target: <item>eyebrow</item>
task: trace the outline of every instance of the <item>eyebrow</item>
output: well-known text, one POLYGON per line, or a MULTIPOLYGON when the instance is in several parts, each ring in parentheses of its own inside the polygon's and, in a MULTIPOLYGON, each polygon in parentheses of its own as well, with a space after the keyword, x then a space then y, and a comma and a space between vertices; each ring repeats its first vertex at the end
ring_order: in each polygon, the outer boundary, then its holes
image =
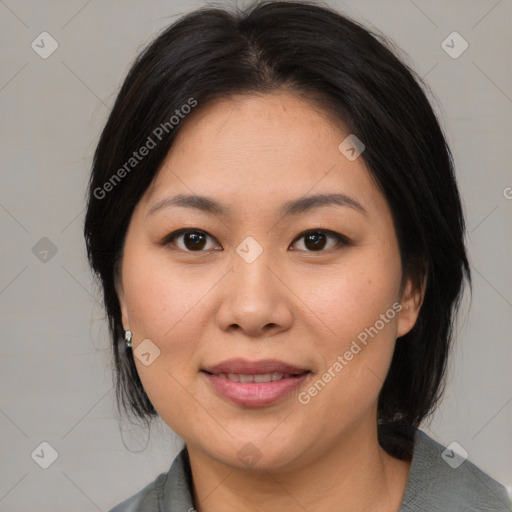
MULTIPOLYGON (((285 202, 278 208, 277 213, 280 217, 284 217, 296 215, 310 211, 316 208, 335 205, 349 207, 367 216, 365 208, 355 199, 345 194, 339 193, 331 193, 329 194, 316 194, 285 202)), ((205 212, 229 216, 229 205, 205 196, 178 194, 178 195, 161 200, 151 207, 147 215, 152 215, 157 211, 163 209, 177 206, 197 209, 205 212)))

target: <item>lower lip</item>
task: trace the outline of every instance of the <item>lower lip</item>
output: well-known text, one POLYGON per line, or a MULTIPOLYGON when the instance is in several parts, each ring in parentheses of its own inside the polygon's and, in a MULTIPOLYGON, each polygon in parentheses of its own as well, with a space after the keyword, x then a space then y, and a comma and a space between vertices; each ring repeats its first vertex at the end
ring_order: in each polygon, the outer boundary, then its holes
POLYGON ((306 378, 309 374, 305 373, 297 377, 285 378, 278 381, 274 381, 266 383, 246 383, 236 382, 229 379, 216 376, 205 372, 201 372, 206 376, 217 392, 237 405, 253 407, 259 407, 269 405, 282 399, 288 395, 299 386, 306 378))

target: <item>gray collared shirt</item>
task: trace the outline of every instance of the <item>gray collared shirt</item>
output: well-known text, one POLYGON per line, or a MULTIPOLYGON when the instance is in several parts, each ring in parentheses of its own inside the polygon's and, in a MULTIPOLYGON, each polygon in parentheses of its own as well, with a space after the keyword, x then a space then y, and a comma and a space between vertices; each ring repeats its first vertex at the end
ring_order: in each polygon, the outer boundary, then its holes
MULTIPOLYGON (((512 503, 504 487, 466 459, 459 465, 462 459, 451 451, 445 452, 445 448, 419 429, 416 432, 412 461, 402 502, 398 512, 512 512, 512 503)), ((195 512, 192 496, 192 478, 186 446, 175 458, 168 472, 160 474, 155 480, 138 492, 113 508, 108 512, 195 512)))

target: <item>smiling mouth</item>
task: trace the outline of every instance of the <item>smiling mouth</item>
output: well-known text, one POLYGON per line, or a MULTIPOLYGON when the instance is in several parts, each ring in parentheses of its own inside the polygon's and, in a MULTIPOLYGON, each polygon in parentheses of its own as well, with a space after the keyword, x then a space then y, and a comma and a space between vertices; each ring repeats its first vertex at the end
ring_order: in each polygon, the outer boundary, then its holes
POLYGON ((214 392, 219 396, 238 406, 247 407, 265 407, 279 402, 292 394, 308 377, 311 371, 295 369, 296 373, 285 373, 276 371, 264 373, 227 373, 223 372, 215 373, 205 370, 199 372, 206 377, 214 392))
POLYGON ((312 373, 310 369, 304 366, 276 359, 252 360, 241 358, 234 358, 214 364, 209 364, 200 369, 200 373, 205 376, 211 388, 217 395, 239 406, 248 407, 263 407, 279 402, 292 394, 312 373))
POLYGON ((227 379, 234 382, 247 383, 266 383, 278 381, 283 379, 296 378, 311 372, 307 371, 299 373, 284 373, 276 372, 260 374, 248 374, 226 373, 213 373, 202 370, 206 373, 220 378, 227 379))

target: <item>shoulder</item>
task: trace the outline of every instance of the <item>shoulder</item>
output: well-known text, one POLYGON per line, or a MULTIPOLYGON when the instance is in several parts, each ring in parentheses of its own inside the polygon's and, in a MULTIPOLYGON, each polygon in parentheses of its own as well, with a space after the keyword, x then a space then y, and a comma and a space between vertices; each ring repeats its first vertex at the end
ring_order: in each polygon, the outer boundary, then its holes
POLYGON ((152 482, 147 485, 142 489, 117 505, 108 512, 155 512, 160 511, 159 504, 159 497, 162 494, 168 474, 166 473, 162 473, 152 482))
POLYGON ((512 512, 512 503, 507 494, 505 487, 485 473, 475 465, 452 450, 448 449, 420 430, 416 430, 412 463, 402 504, 399 512, 407 512, 419 510, 436 512, 438 511, 447 512, 464 510, 468 512, 512 512))
POLYGON ((186 448, 183 448, 180 453, 176 456, 168 472, 162 473, 152 482, 136 493, 114 507, 108 512, 172 512, 176 511, 185 512, 192 510, 191 481, 190 465, 186 448))

